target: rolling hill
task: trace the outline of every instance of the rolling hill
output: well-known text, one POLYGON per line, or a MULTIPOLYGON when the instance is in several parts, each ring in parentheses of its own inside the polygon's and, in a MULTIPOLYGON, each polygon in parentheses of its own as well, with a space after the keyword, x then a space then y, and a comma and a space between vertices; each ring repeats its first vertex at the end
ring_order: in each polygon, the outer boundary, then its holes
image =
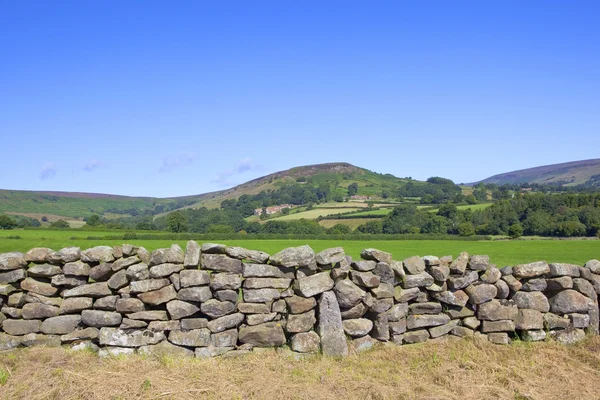
POLYGON ((557 184, 563 186, 572 186, 583 185, 596 186, 600 185, 600 159, 585 160, 548 165, 525 169, 494 175, 479 182, 484 183, 491 183, 499 185, 506 184, 532 183, 541 184, 557 184))

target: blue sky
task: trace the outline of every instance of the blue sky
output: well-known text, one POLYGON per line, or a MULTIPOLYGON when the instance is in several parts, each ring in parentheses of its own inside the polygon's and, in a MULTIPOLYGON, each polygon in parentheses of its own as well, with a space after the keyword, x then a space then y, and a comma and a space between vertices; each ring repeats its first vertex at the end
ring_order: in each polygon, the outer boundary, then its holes
POLYGON ((276 171, 307 164, 344 161, 379 172, 422 179, 436 175, 462 182, 476 181, 501 172, 547 164, 600 157, 600 3, 596 1, 549 1, 299 1, 206 2, 200 1, 0 1, 0 132, 3 150, 0 159, 0 188, 11 189, 77 191, 165 197, 219 190, 276 171))

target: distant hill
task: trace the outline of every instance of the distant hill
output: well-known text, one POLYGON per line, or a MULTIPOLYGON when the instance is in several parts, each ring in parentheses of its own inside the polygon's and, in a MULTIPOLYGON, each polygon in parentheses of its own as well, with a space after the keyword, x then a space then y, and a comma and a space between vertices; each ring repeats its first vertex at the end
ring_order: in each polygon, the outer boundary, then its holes
POLYGON ((558 184, 563 186, 591 185, 600 183, 600 159, 585 160, 556 164, 542 166, 498 174, 480 181, 484 183, 491 183, 499 185, 506 184, 532 183, 543 184, 558 184))
POLYGON ((93 214, 97 214, 107 218, 115 218, 123 216, 148 215, 161 215, 177 209, 203 207, 218 208, 223 200, 239 198, 243 194, 250 195, 277 188, 288 183, 303 183, 313 185, 327 183, 336 191, 345 195, 349 184, 356 183, 358 187, 358 194, 366 196, 379 196, 383 190, 395 190, 409 181, 389 174, 379 174, 347 163, 339 162, 297 167, 267 175, 247 182, 229 189, 202 194, 171 198, 133 197, 105 194, 66 192, 25 191, 13 190, 0 190, 0 213, 27 216, 38 219, 45 215, 51 221, 62 217, 72 220, 80 220, 93 214))

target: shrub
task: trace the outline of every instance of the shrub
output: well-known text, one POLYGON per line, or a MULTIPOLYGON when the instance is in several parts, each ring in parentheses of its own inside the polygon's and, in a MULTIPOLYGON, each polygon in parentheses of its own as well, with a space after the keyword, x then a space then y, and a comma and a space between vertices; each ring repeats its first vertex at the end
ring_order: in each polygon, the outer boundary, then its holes
POLYGON ((123 240, 133 240, 137 239, 137 234, 134 232, 128 232, 123 235, 123 240))
POLYGON ((460 236, 471 236, 475 235, 475 230, 473 226, 470 222, 464 222, 460 224, 459 224, 457 229, 460 236))
POLYGON ((513 239, 515 239, 523 235, 523 228, 520 223, 516 223, 511 225, 510 226, 508 230, 508 235, 513 239))

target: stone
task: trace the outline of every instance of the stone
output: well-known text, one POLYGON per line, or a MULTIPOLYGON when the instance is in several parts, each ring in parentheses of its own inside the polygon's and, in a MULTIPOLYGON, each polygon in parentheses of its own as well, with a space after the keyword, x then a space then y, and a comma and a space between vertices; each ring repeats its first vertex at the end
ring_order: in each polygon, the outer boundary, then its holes
POLYGON ((557 331, 551 331, 550 334, 552 338, 563 344, 567 344, 568 345, 577 343, 585 338, 585 331, 581 329, 571 328, 557 331))
POLYGON ((462 290, 458 290, 453 292, 451 291, 445 291, 436 293, 432 293, 431 296, 438 301, 443 303, 462 307, 466 305, 470 297, 462 290))
POLYGON ((231 313, 235 311, 236 307, 234 303, 228 302, 223 302, 213 299, 211 299, 201 304, 201 309, 202 313, 212 318, 218 318, 231 313))
POLYGON ((81 251, 80 256, 82 262, 89 263, 97 263, 106 262, 106 263, 114 261, 115 258, 113 252, 113 248, 109 246, 97 246, 92 248, 81 251))
POLYGON ((408 344, 412 344, 425 342, 429 337, 430 336, 428 330, 424 329, 422 330, 418 330, 406 332, 403 336, 403 343, 408 344))
POLYGON ((203 243, 201 246, 201 251, 202 253, 213 254, 225 254, 227 246, 223 244, 211 243, 203 243))
POLYGON ((274 301, 272 305, 271 311, 283 314, 286 313, 287 307, 287 303, 286 305, 285 299, 279 299, 281 300, 274 301))
POLYGON ((507 345, 511 343, 511 341, 507 333, 501 332, 495 332, 487 335, 488 337, 488 341, 495 344, 503 345, 507 345))
POLYGON ((122 288, 128 285, 130 283, 129 282, 126 276, 126 272, 125 270, 121 270, 117 272, 107 281, 107 284, 110 289, 117 290, 122 288))
POLYGON ((523 285, 521 289, 523 291, 545 291, 547 288, 547 283, 545 279, 543 278, 531 278, 533 279, 524 280, 522 283, 523 285))
POLYGON ((326 271, 302 278, 296 280, 294 284, 294 289, 296 293, 304 297, 312 297, 332 289, 334 285, 334 281, 331 278, 329 272, 326 271))
POLYGON ((39 303, 30 303, 24 305, 22 309, 22 319, 42 319, 57 316, 59 311, 58 307, 56 307, 39 303))
POLYGON ((438 314, 442 312, 442 308, 441 304, 434 302, 425 302, 423 303, 414 303, 409 306, 408 314, 412 315, 417 314, 438 314))
POLYGON ((452 320, 446 324, 430 328, 429 327, 429 332, 430 336, 432 339, 437 338, 450 333, 454 328, 458 327, 460 321, 458 320, 452 320))
POLYGON ((282 296, 278 289, 244 289, 243 292, 243 298, 245 302, 254 303, 268 303, 278 299, 282 296))
POLYGON ((575 328, 587 328, 590 324, 590 315, 586 314, 573 313, 568 315, 570 319, 571 323, 571 325, 575 328))
MULTIPOLYGON (((11 307, 16 307, 21 308, 25 302, 27 298, 26 294, 22 292, 18 292, 11 294, 8 298, 7 305, 11 307)), ((0 303, 1 305, 1 300, 0 303)))
POLYGON ((231 329, 224 331, 220 332, 211 334, 210 341, 210 345, 216 347, 235 347, 237 343, 238 337, 238 333, 237 329, 231 329))
POLYGON ((228 272, 238 274, 242 274, 242 264, 240 260, 227 257, 226 255, 218 254, 206 254, 202 253, 201 258, 201 262, 202 268, 222 272, 228 272))
POLYGON ((392 298, 387 298, 383 299, 378 299, 374 300, 372 306, 371 304, 370 311, 377 313, 383 313, 389 310, 393 306, 394 302, 392 298))
POLYGON ((215 347, 210 345, 206 347, 195 348, 195 358, 211 358, 220 356, 224 356, 228 353, 234 353, 234 347, 215 347))
POLYGON ((461 252, 457 258, 453 261, 452 262, 449 267, 452 274, 463 275, 465 272, 468 264, 469 258, 469 254, 466 252, 461 252))
POLYGON ((542 341, 546 339, 546 332, 542 330, 531 330, 527 331, 522 331, 520 335, 521 339, 527 342, 531 342, 542 341))
POLYGON ((177 293, 174 288, 173 285, 169 285, 158 290, 138 294, 138 299, 147 304, 154 305, 158 305, 166 303, 177 298, 177 293))
MULTIPOLYGON (((238 310, 245 314, 266 314, 271 312, 270 304, 260 303, 246 303, 242 302, 238 304, 238 310)), ((316 305, 316 300, 315 303, 316 305)))
POLYGON ((104 327, 100 329, 99 336, 99 342, 101 346, 137 347, 156 344, 166 339, 164 333, 160 332, 155 332, 148 330, 138 330, 127 332, 118 328, 112 328, 104 327))
POLYGON ((348 335, 355 337, 366 336, 373 328, 373 323, 371 320, 364 318, 360 318, 358 319, 347 319, 342 321, 344 332, 348 335))
POLYGON ((540 311, 528 309, 519 309, 518 314, 514 322, 515 324, 515 329, 524 330, 539 330, 544 328, 543 315, 540 311))
POLYGON ((271 256, 269 260, 271 264, 288 267, 308 267, 316 264, 316 257, 312 248, 307 245, 302 246, 287 248, 271 256))
POLYGON ((190 347, 205 347, 210 345, 210 339, 211 335, 209 329, 194 329, 187 331, 178 331, 176 330, 170 331, 168 338, 171 343, 178 345, 190 347))
POLYGON ((395 291, 394 286, 388 283, 382 283, 384 282, 380 283, 379 287, 369 289, 371 293, 376 299, 380 300, 379 299, 393 298, 395 291))
POLYGON ((390 327, 388 318, 386 313, 379 313, 374 315, 373 322, 373 328, 371 332, 371 336, 375 339, 382 341, 388 341, 390 338, 390 327))
POLYGON ((181 322, 181 329, 184 330, 200 329, 209 327, 208 326, 208 320, 204 318, 186 318, 188 319, 183 319, 179 322, 181 322))
POLYGON ((395 322, 405 318, 408 314, 408 309, 409 305, 406 303, 399 303, 401 304, 396 304, 391 307, 387 312, 388 316, 388 320, 391 322, 395 322))
POLYGON ((544 314, 543 319, 545 328, 550 330, 557 329, 567 329, 570 325, 570 321, 567 316, 563 317, 557 315, 549 312, 544 314))
POLYGON ((544 275, 550 273, 550 268, 548 264, 544 261, 532 262, 534 263, 522 264, 513 266, 513 275, 518 278, 530 278, 544 275))
POLYGON ((291 279, 295 278, 294 268, 290 268, 278 266, 269 265, 265 264, 260 264, 245 263, 243 266, 243 277, 246 278, 256 277, 263 278, 289 278, 291 279))
POLYGON ((510 294, 510 289, 505 281, 501 280, 499 280, 493 285, 497 288, 497 293, 496 298, 501 299, 507 299, 510 294))
POLYGON ((116 272, 125 269, 127 269, 132 266, 141 263, 141 261, 139 257, 134 255, 126 258, 120 258, 113 262, 111 266, 112 271, 116 272))
POLYGON ((270 313, 251 314, 246 316, 246 324, 251 326, 253 325, 257 325, 272 321, 277 317, 277 313, 276 312, 272 312, 270 313))
POLYGON ((479 320, 475 317, 468 317, 464 319, 463 318, 462 322, 464 326, 472 330, 476 330, 481 324, 481 321, 479 320))
MULTIPOLYGON (((132 329, 144 329, 148 327, 148 323, 144 321, 140 320, 135 320, 128 318, 123 318, 121 323, 118 328, 125 330, 132 329)), ((156 322, 160 322, 162 321, 158 321, 156 322)))
POLYGON ((352 270, 350 273, 351 280, 357 285, 368 288, 378 287, 380 283, 380 277, 376 275, 371 272, 364 272, 352 270))
POLYGON ((501 279, 507 284, 511 292, 516 292, 520 291, 522 287, 522 283, 518 280, 512 275, 503 275, 501 279))
POLYGON ((479 305, 477 311, 477 317, 481 320, 495 321, 502 320, 512 320, 516 318, 518 314, 518 310, 517 306, 513 303, 509 303, 507 302, 503 303, 497 300, 492 300, 492 301, 479 305))
POLYGON ((138 350, 138 354, 148 355, 160 358, 167 356, 179 358, 185 358, 194 357, 194 352, 186 348, 174 345, 165 340, 164 340, 155 345, 149 345, 141 346, 138 350))
POLYGON ((55 251, 49 248, 33 248, 26 253, 23 257, 26 262, 43 263, 48 261, 48 256, 55 251))
POLYGON ((36 333, 40 332, 41 321, 37 320, 23 320, 7 319, 2 322, 2 329, 6 334, 13 335, 25 335, 31 333, 36 333))
POLYGON ((80 286, 67 290, 63 294, 63 298, 76 297, 87 297, 98 298, 113 295, 111 290, 106 282, 97 282, 80 286))
POLYGON ((86 263, 82 262, 81 259, 73 262, 67 263, 63 266, 63 274, 67 275, 76 276, 87 277, 89 276, 90 266, 86 263))
POLYGON ((147 325, 147 329, 151 331, 157 332, 166 331, 177 330, 181 330, 181 321, 177 320, 170 320, 168 321, 152 321, 147 325))
POLYGON ((151 279, 155 279, 168 277, 173 274, 180 272, 183 268, 183 264, 165 263, 164 264, 160 264, 150 267, 149 272, 151 279))
POLYGON ((56 252, 50 253, 47 257, 47 261, 53 263, 64 263, 76 261, 80 259, 80 254, 81 252, 79 247, 67 247, 69 248, 64 248, 56 252))
MULTIPOLYGON (((213 333, 218 333, 232 328, 236 328, 243 322, 244 318, 244 314, 240 313, 234 313, 236 314, 227 315, 213 320, 208 322, 207 326, 209 330, 213 333)), ((222 347, 228 347, 226 346, 219 346, 222 347)))
POLYGON ((469 302, 472 304, 481 304, 491 300, 495 298, 497 294, 497 290, 495 286, 490 284, 480 282, 476 282, 468 286, 465 291, 469 297, 469 302))
POLYGON ((463 326, 455 326, 450 332, 450 334, 463 338, 466 337, 473 337, 474 333, 474 331, 473 330, 463 326))
POLYGON ((592 273, 590 269, 583 267, 579 267, 580 275, 580 277, 589 281, 591 281, 593 276, 596 275, 592 273))
POLYGON ((318 302, 318 332, 321 339, 321 345, 323 354, 327 356, 344 356, 348 355, 348 349, 345 337, 342 323, 341 314, 335 294, 331 291, 327 291, 322 294, 318 302))
POLYGON ((215 298, 220 301, 229 301, 233 303, 237 303, 239 296, 239 295, 238 291, 230 290, 217 290, 219 291, 215 291, 215 298))
POLYGON ((14 319, 21 319, 22 317, 22 310, 18 308, 13 307, 3 306, 0 310, 1 313, 4 318, 7 316, 14 319))
POLYGON ((331 265, 339 263, 345 258, 345 253, 343 247, 332 248, 326 249, 318 253, 315 257, 317 264, 322 265, 331 265))
MULTIPOLYGON (((158 249, 152 252, 149 261, 148 266, 151 267, 162 264, 183 264, 184 260, 184 253, 180 246, 174 243, 170 248, 166 248, 158 249)), ((138 253, 139 256, 139 250, 138 253)))
POLYGON ((88 277, 74 276, 69 276, 61 274, 60 275, 56 275, 51 278, 51 284, 54 286, 59 286, 68 288, 72 288, 84 285, 88 283, 88 277))
POLYGON ((148 265, 144 263, 140 263, 129 266, 126 270, 126 277, 130 282, 148 280, 150 276, 148 265))
POLYGON ((597 301, 597 295, 592 284, 586 280, 582 278, 576 278, 572 280, 573 284, 573 289, 583 294, 587 297, 593 300, 596 299, 597 301))
POLYGON ((93 328, 89 327, 90 328, 72 330, 68 333, 61 336, 60 339, 62 343, 71 343, 76 341, 89 340, 96 340, 99 336, 99 331, 97 328, 93 328))
POLYGON ((82 321, 82 317, 79 315, 64 315, 62 316, 57 316, 48 318, 41 323, 40 329, 42 333, 49 334, 64 335, 72 333, 79 326, 82 321))
POLYGON ((302 314, 290 314, 287 318, 286 331, 290 333, 295 333, 306 332, 312 329, 316 322, 315 313, 314 309, 302 314))
POLYGON ((187 243, 183 263, 186 268, 197 268, 200 262, 200 258, 201 248, 199 244, 193 240, 189 240, 187 243))
POLYGON ((291 347, 293 351, 301 353, 318 353, 320 346, 320 339, 319 335, 315 332, 311 331, 312 332, 304 332, 295 334, 291 339, 291 347))
POLYGON ((501 278, 502 277, 501 273, 497 267, 492 265, 492 266, 487 267, 487 268, 484 273, 480 276, 480 280, 481 280, 486 283, 493 284, 497 283, 501 278))
POLYGON ((428 256, 423 256, 422 258, 425 263, 426 266, 428 267, 437 266, 441 264, 440 259, 436 256, 430 255, 426 255, 428 256))
POLYGON ((441 282, 445 282, 447 280, 450 275, 450 271, 449 267, 442 265, 437 265, 428 269, 428 273, 433 277, 435 281, 441 282))
POLYGON ((501 320, 497 321, 482 321, 482 333, 505 332, 513 332, 515 329, 515 323, 511 320, 501 320))
POLYGON ((107 347, 100 349, 98 352, 98 356, 101 358, 120 357, 118 356, 129 355, 134 354, 135 350, 134 348, 114 347, 107 347))
POLYGON ((238 274, 226 273, 211 274, 211 279, 210 286, 212 290, 224 290, 228 289, 233 290, 237 290, 241 287, 242 283, 242 276, 238 274))
POLYGON ((105 281, 109 279, 113 272, 111 263, 100 263, 100 264, 89 269, 89 278, 96 282, 105 281))
POLYGON ((174 320, 178 320, 182 318, 189 317, 196 313, 200 311, 200 307, 190 303, 179 300, 170 300, 166 305, 167 310, 171 319, 174 320))
POLYGON ((50 278, 56 275, 62 274, 62 269, 60 266, 48 264, 43 264, 39 265, 35 265, 28 268, 27 273, 28 276, 31 277, 50 278))
POLYGON ((139 247, 136 254, 144 264, 149 264, 151 256, 149 252, 143 247, 139 247))
POLYGON ((208 285, 210 282, 210 275, 206 271, 196 270, 182 270, 179 275, 180 275, 180 284, 182 288, 192 287, 197 286, 208 285))
POLYGON ((145 310, 145 306, 142 301, 136 298, 121 298, 116 301, 115 307, 117 312, 125 314, 128 313, 133 313, 140 312, 145 310))
POLYGON ((38 346, 57 347, 61 345, 61 342, 59 336, 53 335, 46 335, 42 334, 30 333, 31 334, 24 335, 21 339, 21 344, 27 347, 34 346, 38 346))
POLYGON ((400 285, 395 287, 394 297, 395 301, 399 303, 405 303, 409 301, 417 298, 421 293, 420 289, 418 287, 409 289, 403 289, 400 285))
POLYGON ((285 299, 288 309, 290 314, 301 314, 313 309, 317 303, 315 297, 308 297, 308 298, 297 296, 293 296, 285 299))
POLYGON ((353 319, 362 317, 368 310, 369 308, 364 303, 360 303, 355 306, 349 309, 341 309, 341 314, 343 319, 353 319))
POLYGON ((199 302, 204 302, 212 298, 212 293, 209 287, 205 286, 197 286, 193 287, 182 288, 178 293, 177 296, 178 300, 199 302))
POLYGON ((118 326, 122 323, 122 318, 121 314, 114 312, 95 310, 82 310, 81 316, 83 324, 92 327, 118 326))
POLYGON ((348 279, 338 280, 333 289, 333 290, 336 295, 340 307, 347 308, 352 308, 364 299, 367 293, 364 291, 354 283, 348 279))
POLYGON ((395 273, 391 266, 382 262, 378 262, 374 270, 372 271, 375 275, 380 277, 381 284, 386 284, 391 286, 393 292, 393 287, 395 283, 395 273))
POLYGON ((578 265, 562 263, 552 263, 548 265, 550 270, 548 276, 551 277, 556 277, 567 276, 577 278, 580 276, 580 268, 578 265))
POLYGON ((388 316, 388 321, 390 332, 393 335, 399 335, 405 333, 407 329, 407 326, 406 319, 404 318, 397 321, 389 321, 389 313, 388 316))
POLYGON ((422 272, 415 275, 406 275, 402 283, 402 288, 407 289, 418 287, 426 287, 431 286, 434 282, 433 277, 426 272, 422 272))
POLYGON ((447 324, 450 320, 449 316, 445 314, 439 314, 435 315, 409 315, 407 318, 407 329, 411 330, 436 326, 447 324))
POLYGON ((6 272, 4 272, 0 273, 0 284, 4 284, 15 283, 22 280, 26 278, 25 270, 23 269, 17 269, 6 272))
POLYGON ((471 255, 468 262, 468 268, 472 270, 483 271, 487 270, 490 264, 489 263, 489 256, 487 255, 471 255))
POLYGON ((550 306, 548 300, 544 294, 540 292, 518 292, 514 294, 512 300, 514 301, 518 308, 524 308, 537 310, 543 312, 547 312, 550 310, 550 306))
POLYGON ((22 253, 18 252, 10 252, 8 253, 0 254, 0 271, 7 271, 22 268, 26 266, 27 264, 22 253))
POLYGON ((162 310, 154 310, 150 311, 144 311, 128 314, 127 317, 134 320, 143 320, 148 321, 159 320, 164 321, 168 320, 167 312, 162 310))
POLYGON ((447 280, 449 290, 458 290, 463 289, 467 287, 478 280, 479 278, 477 271, 472 271, 463 276, 451 275, 447 280))
POLYGON ((261 264, 266 263, 269 259, 270 255, 265 252, 245 249, 245 248, 231 246, 226 248, 225 253, 230 257, 242 260, 247 260, 261 264))
POLYGON ((425 263, 421 258, 417 256, 412 256, 414 257, 407 258, 403 260, 403 264, 404 268, 408 273, 408 274, 417 275, 423 273, 425 270, 425 263))
POLYGON ((369 260, 373 260, 379 262, 383 262, 391 265, 392 259, 392 254, 379 250, 371 248, 362 250, 360 255, 362 259, 369 260))
POLYGON ((547 286, 547 291, 558 291, 566 289, 573 289, 573 279, 569 276, 564 276, 562 277, 552 278, 546 280, 547 286))
POLYGON ((591 300, 575 290, 565 290, 558 293, 549 299, 550 311, 556 314, 581 313, 587 313, 591 300))
POLYGON ((595 259, 588 261, 583 267, 589 270, 593 273, 596 274, 600 274, 600 261, 595 259))
POLYGON ((268 323, 252 326, 240 327, 238 337, 240 342, 244 344, 251 344, 256 347, 269 347, 280 346, 286 343, 286 338, 283 329, 280 324, 273 322, 268 322, 268 323))
POLYGON ((58 288, 54 287, 49 283, 36 280, 29 277, 20 282, 20 286, 23 291, 29 292, 36 293, 46 296, 53 296, 58 293, 58 288))

